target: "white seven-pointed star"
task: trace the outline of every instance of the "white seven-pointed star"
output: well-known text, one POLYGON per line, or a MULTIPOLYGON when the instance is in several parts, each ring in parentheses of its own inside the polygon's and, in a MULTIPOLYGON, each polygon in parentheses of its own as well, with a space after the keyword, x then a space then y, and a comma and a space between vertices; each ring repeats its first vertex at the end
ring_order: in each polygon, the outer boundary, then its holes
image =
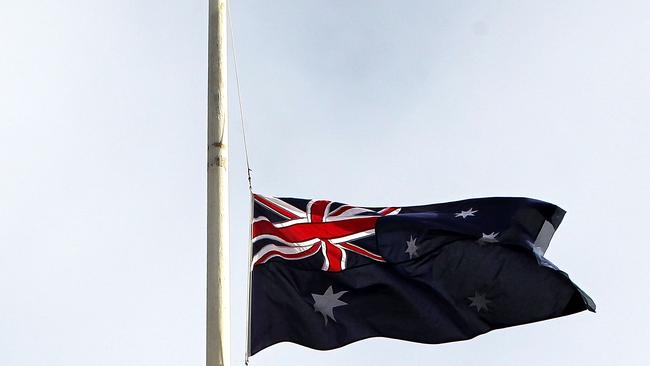
POLYGON ((495 243, 499 241, 495 238, 499 235, 499 232, 493 232, 489 234, 482 233, 482 238, 479 239, 479 241, 486 243, 495 243))
POLYGON ((462 211, 458 213, 455 213, 455 217, 461 217, 464 219, 469 216, 476 216, 474 215, 477 211, 478 213, 478 210, 473 210, 473 208, 471 208, 468 210, 462 211))
POLYGON ((347 303, 338 299, 348 291, 344 291, 333 293, 332 285, 331 287, 330 285, 323 295, 312 294, 314 301, 314 310, 322 314, 326 325, 328 321, 328 317, 335 321, 336 321, 333 313, 333 309, 338 306, 347 305, 347 303))
POLYGON ((406 242, 407 248, 404 252, 409 254, 409 258, 412 259, 413 257, 418 255, 417 250, 419 249, 418 248, 415 243, 417 239, 415 238, 411 235, 409 240, 406 242))
POLYGON ((488 310, 488 306, 487 305, 493 301, 486 299, 486 294, 482 294, 477 291, 476 290, 474 296, 467 298, 472 301, 471 302, 469 306, 472 307, 476 307, 477 312, 481 312, 481 309, 488 310))

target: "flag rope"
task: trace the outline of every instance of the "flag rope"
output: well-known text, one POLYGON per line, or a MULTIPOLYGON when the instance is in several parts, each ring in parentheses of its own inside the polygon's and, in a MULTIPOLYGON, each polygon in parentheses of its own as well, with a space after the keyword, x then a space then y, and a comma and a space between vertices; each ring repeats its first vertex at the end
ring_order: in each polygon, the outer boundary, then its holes
POLYGON ((251 173, 252 171, 250 167, 246 136, 244 116, 240 82, 236 52, 234 32, 232 24, 232 18, 230 12, 230 7, 227 7, 227 17, 228 25, 231 41, 230 43, 232 51, 235 76, 238 101, 240 116, 240 122, 243 139, 244 150, 246 163, 248 184, 249 191, 252 196, 252 182, 251 173))
POLYGON ((251 191, 250 200, 250 208, 249 231, 249 253, 247 259, 246 268, 248 268, 247 295, 247 310, 246 333, 246 345, 244 362, 246 366, 250 365, 249 364, 249 359, 251 352, 251 312, 252 290, 252 276, 253 264, 251 260, 253 253, 252 243, 253 225, 252 218, 253 220, 253 213, 254 197, 251 191))
POLYGON ((240 116, 240 123, 244 148, 247 173, 248 187, 250 195, 249 242, 249 254, 246 260, 246 268, 248 268, 247 314, 246 327, 246 342, 244 360, 244 365, 249 366, 250 348, 251 342, 250 338, 251 302, 252 280, 252 263, 249 258, 252 258, 252 229, 253 207, 253 200, 252 179, 251 174, 252 170, 250 166, 246 135, 242 98, 241 97, 241 89, 236 52, 234 32, 232 24, 232 19, 229 5, 227 8, 227 20, 231 41, 230 43, 232 51, 238 101, 240 116))

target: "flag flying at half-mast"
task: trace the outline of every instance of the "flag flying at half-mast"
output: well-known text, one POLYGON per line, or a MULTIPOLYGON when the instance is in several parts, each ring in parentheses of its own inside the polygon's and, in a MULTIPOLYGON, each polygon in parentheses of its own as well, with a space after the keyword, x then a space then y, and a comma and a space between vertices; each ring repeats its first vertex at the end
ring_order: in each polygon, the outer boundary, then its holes
POLYGON ((286 341, 321 350, 337 348, 358 340, 379 336, 432 344, 468 339, 491 330, 553 318, 586 310, 595 311, 595 303, 570 280, 568 276, 544 257, 549 241, 563 218, 564 211, 553 204, 526 198, 485 198, 411 207, 358 207, 330 201, 267 197, 254 194, 252 232, 252 275, 250 337, 250 355, 274 344, 286 341))

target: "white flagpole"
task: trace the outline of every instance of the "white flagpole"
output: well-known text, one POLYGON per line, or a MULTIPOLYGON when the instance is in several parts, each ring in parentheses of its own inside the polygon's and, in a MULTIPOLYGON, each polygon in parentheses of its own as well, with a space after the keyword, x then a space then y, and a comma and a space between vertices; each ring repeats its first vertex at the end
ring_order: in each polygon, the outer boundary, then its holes
POLYGON ((228 185, 228 168, 227 79, 227 17, 226 0, 209 0, 208 71, 208 112, 207 195, 207 310, 206 349, 206 366, 230 366, 229 248, 228 185))

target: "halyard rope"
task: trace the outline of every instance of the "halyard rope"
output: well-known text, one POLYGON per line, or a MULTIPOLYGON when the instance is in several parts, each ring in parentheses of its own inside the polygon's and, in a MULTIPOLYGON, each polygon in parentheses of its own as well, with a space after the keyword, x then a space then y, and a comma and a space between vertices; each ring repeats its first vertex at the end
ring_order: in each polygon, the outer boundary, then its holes
MULTIPOLYGON (((249 238, 252 238, 253 198, 251 171, 245 129, 244 117, 240 83, 237 61, 234 34, 230 10, 230 6, 226 6, 227 10, 227 19, 231 42, 230 42, 232 50, 237 92, 241 126, 244 148, 247 172, 248 185, 251 203, 249 234, 249 238)), ((247 308, 246 335, 246 346, 244 360, 244 365, 249 366, 250 340, 250 334, 251 296, 252 276, 250 259, 252 256, 252 242, 249 242, 249 251, 246 264, 246 268, 248 268, 248 280, 247 285, 248 289, 247 308)))
POLYGON ((248 186, 250 192, 252 193, 252 182, 251 173, 252 171, 250 167, 246 136, 242 99, 241 96, 241 91, 236 52, 235 43, 234 33, 230 11, 230 7, 227 5, 227 16, 228 26, 230 34, 231 42, 230 41, 233 57, 233 62, 235 74, 236 84, 237 93, 240 116, 241 128, 243 139, 247 172, 248 186))

